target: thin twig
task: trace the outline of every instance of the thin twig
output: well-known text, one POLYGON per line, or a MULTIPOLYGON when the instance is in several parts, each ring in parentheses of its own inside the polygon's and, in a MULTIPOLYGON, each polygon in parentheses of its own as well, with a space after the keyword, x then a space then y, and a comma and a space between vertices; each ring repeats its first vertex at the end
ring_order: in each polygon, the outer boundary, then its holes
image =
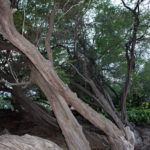
POLYGON ((12 75, 16 82, 18 82, 18 79, 16 74, 12 69, 11 64, 10 66, 10 62, 8 62, 8 65, 10 69, 10 71, 12 75))
POLYGON ((83 13, 79 18, 75 25, 74 30, 74 35, 75 39, 74 44, 74 55, 78 57, 77 48, 77 42, 76 41, 78 36, 77 33, 77 29, 80 22, 84 16, 87 12, 92 1, 93 0, 89 0, 87 7, 83 13))
POLYGON ((66 5, 70 2, 70 0, 66 0, 68 1, 64 4, 63 9, 64 9, 66 5))
POLYGON ((11 73, 16 82, 18 82, 18 79, 16 74, 13 70, 9 61, 9 58, 11 54, 11 53, 10 51, 7 62, 11 73))
POLYGON ((4 83, 12 86, 23 86, 21 85, 25 86, 29 85, 31 82, 32 81, 25 82, 15 83, 11 83, 5 80, 0 80, 0 83, 4 83))
POLYGON ((50 16, 49 28, 45 41, 45 47, 48 55, 48 59, 52 62, 50 63, 53 63, 52 53, 52 49, 50 47, 50 39, 53 31, 54 23, 54 18, 56 13, 58 9, 58 4, 57 3, 55 4, 50 16))
POLYGON ((89 80, 81 74, 78 70, 73 64, 69 63, 67 64, 69 64, 75 69, 79 76, 81 76, 85 81, 89 83, 89 80))
POLYGON ((79 5, 83 2, 81 0, 80 2, 76 4, 71 6, 66 12, 59 17, 57 23, 56 21, 56 25, 60 20, 60 19, 66 15, 70 10, 79 5))
POLYGON ((22 36, 24 33, 25 20, 26 13, 25 8, 24 0, 23 1, 22 3, 23 7, 24 17, 22 27, 22 36))
POLYGON ((128 6, 126 4, 124 1, 125 0, 121 0, 123 4, 123 6, 132 12, 135 10, 132 9, 128 6))

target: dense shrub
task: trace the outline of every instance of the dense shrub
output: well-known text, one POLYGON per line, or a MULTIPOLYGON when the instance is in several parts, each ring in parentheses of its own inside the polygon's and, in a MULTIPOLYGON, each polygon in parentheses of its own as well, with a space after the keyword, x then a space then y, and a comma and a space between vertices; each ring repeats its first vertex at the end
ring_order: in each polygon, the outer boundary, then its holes
POLYGON ((143 108, 145 109, 141 108, 133 108, 128 111, 127 112, 127 116, 129 121, 134 123, 137 124, 143 124, 147 123, 150 124, 150 109, 147 109, 143 108))

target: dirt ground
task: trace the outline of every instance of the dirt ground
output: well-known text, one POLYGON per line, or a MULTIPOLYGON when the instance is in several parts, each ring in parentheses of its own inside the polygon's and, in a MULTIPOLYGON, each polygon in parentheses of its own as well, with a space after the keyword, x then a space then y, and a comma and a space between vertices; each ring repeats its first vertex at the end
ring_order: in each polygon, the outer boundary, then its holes
MULTIPOLYGON (((66 143, 61 131, 54 128, 46 128, 41 125, 43 124, 38 124, 34 123, 30 117, 21 113, 13 112, 10 110, 0 110, 0 133, 1 135, 6 133, 8 132, 11 134, 17 135, 21 135, 28 134, 37 136, 50 140, 54 142, 64 149, 64 150, 68 150, 66 143)), ((107 138, 104 136, 102 132, 98 131, 95 130, 98 130, 94 128, 89 125, 84 126, 84 128, 85 130, 86 128, 86 135, 89 142, 91 146, 92 150, 109 150, 110 148, 107 138), (99 134, 100 133, 102 134, 99 134)))
MULTIPOLYGON (((43 124, 37 124, 32 121, 32 117, 31 119, 28 115, 20 114, 22 113, 13 112, 10 110, 0 110, 0 134, 4 134, 8 132, 11 134, 17 135, 21 135, 28 134, 37 136, 50 140, 54 142, 64 149, 64 150, 68 150, 68 149, 63 136, 61 132, 61 130, 57 130, 54 128, 45 128, 41 125, 43 124)), ((92 150, 111 150, 110 145, 105 135, 100 131, 90 125, 85 124, 83 129, 87 129, 83 132, 85 132, 88 140, 91 146, 92 150)), ((136 150, 150 150, 150 125, 143 125, 141 126, 137 126, 136 129, 142 137, 143 143, 137 146, 136 150)))

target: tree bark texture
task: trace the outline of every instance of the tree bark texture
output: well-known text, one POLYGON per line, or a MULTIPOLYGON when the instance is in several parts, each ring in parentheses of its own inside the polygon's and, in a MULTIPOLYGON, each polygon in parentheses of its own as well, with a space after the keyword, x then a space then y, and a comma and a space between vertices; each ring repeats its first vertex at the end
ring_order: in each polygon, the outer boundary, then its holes
POLYGON ((71 150, 86 150, 90 149, 87 141, 82 131, 82 129, 72 114, 67 105, 67 103, 74 107, 82 116, 88 120, 94 125, 103 131, 108 137, 111 143, 114 150, 134 150, 134 143, 131 143, 129 139, 126 139, 124 132, 119 129, 116 125, 102 115, 93 110, 93 109, 79 99, 76 94, 71 91, 68 86, 63 83, 57 75, 53 67, 52 63, 44 58, 33 44, 32 44, 16 31, 13 22, 12 10, 10 8, 10 4, 9 0, 0 0, 0 32, 15 46, 23 53, 25 54, 35 67, 37 71, 43 80, 41 83, 37 83, 46 95, 49 100, 50 100, 55 113, 56 117, 64 135, 70 149, 71 150))
POLYGON ((36 68, 32 67, 31 74, 31 80, 40 87, 43 92, 46 96, 50 102, 59 124, 67 143, 70 150, 76 150, 74 149, 81 150, 90 150, 89 144, 85 137, 83 133, 82 128, 79 124, 77 120, 76 120, 63 97, 60 95, 54 90, 52 88, 42 77, 41 75, 36 68))
POLYGON ((34 136, 31 136, 27 134, 23 136, 11 135, 5 134, 7 135, 4 135, 0 136, 0 149, 3 150, 64 150, 62 149, 54 143, 50 141, 34 136))

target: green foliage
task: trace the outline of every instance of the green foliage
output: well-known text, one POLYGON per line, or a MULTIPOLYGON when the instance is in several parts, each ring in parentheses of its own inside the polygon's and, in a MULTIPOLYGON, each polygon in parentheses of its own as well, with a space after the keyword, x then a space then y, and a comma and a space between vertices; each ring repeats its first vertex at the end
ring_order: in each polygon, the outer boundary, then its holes
MULTIPOLYGON (((143 68, 144 69, 140 69, 141 71, 138 70, 133 72, 132 75, 132 82, 131 86, 127 100, 130 105, 130 107, 140 107, 144 108, 144 105, 146 110, 149 106, 150 100, 149 98, 150 94, 149 90, 150 92, 150 86, 149 88, 150 80, 149 76, 150 72, 150 65, 149 61, 147 62, 146 62, 143 68)), ((143 61, 140 60, 138 63, 140 64, 142 62, 143 64, 143 61)))
POLYGON ((63 70, 59 68, 58 69, 57 67, 56 72, 61 79, 64 83, 69 84, 70 83, 70 79, 68 78, 68 74, 63 70))
POLYGON ((37 101, 36 103, 42 106, 48 110, 52 111, 52 110, 51 106, 43 101, 44 102, 40 101, 37 101))
POLYGON ((142 83, 145 95, 148 97, 150 96, 150 91, 149 93, 150 89, 150 85, 149 87, 150 81, 150 76, 149 78, 150 72, 150 61, 147 61, 144 66, 144 67, 142 71, 139 75, 140 75, 140 82, 142 83))
POLYGON ((150 109, 146 109, 138 108, 140 109, 136 108, 134 108, 130 109, 128 112, 127 110, 127 114, 128 120, 137 124, 141 124, 146 123, 150 124, 150 109))
POLYGON ((141 108, 146 109, 150 109, 150 102, 143 102, 142 101, 141 108))
POLYGON ((1 96, 0 97, 0 109, 9 109, 14 110, 14 109, 10 101, 5 99, 1 96))
POLYGON ((54 65, 56 70, 57 75, 59 76, 64 83, 69 84, 70 82, 69 76, 66 72, 64 68, 62 68, 62 64, 68 59, 68 54, 67 56, 66 50, 65 50, 61 48, 56 48, 52 51, 54 51, 53 54, 54 61, 54 65))
POLYGON ((23 15, 22 12, 18 11, 14 14, 14 23, 16 28, 20 33, 22 30, 23 15))
MULTIPOLYGON (((25 31, 24 36, 36 45, 37 40, 40 39, 38 45, 39 50, 46 59, 48 57, 45 49, 44 42, 49 26, 49 17, 55 2, 59 2, 60 8, 55 17, 54 26, 54 30, 50 41, 50 45, 53 51, 54 66, 58 75, 65 83, 70 85, 73 90, 78 94, 78 96, 88 103, 92 100, 82 91, 74 87, 71 84, 70 79, 81 85, 92 93, 93 92, 89 85, 83 81, 81 77, 77 75, 76 71, 68 64, 71 63, 78 69, 81 74, 83 73, 83 65, 79 59, 74 56, 75 44, 78 57, 86 62, 88 74, 91 79, 94 79, 102 76, 107 83, 116 91, 118 97, 116 98, 113 92, 106 87, 104 87, 109 93, 117 106, 120 107, 120 97, 127 69, 127 62, 125 56, 125 44, 130 37, 132 32, 131 31, 133 27, 133 15, 126 9, 121 7, 117 7, 111 3, 111 0, 95 1, 91 1, 91 5, 88 6, 89 0, 75 0, 71 1, 61 0, 39 0, 37 1, 34 0, 30 1, 25 1, 26 18, 25 19, 25 31), (85 15, 87 8, 88 7, 88 11, 85 15), (75 8, 71 6, 76 5, 75 8), (73 8, 69 11, 68 11, 71 7, 73 8)), ((150 22, 150 14, 143 10, 140 13, 140 25, 138 29, 138 33, 137 38, 141 37, 144 33, 145 37, 137 43, 135 55, 135 69, 132 73, 132 81, 130 90, 127 98, 128 116, 129 120, 136 123, 145 122, 149 122, 149 118, 150 114, 148 109, 150 108, 149 100, 150 94, 150 61, 145 62, 146 52, 150 45, 149 43, 150 39, 149 31, 148 27, 150 22), (142 70, 143 63, 144 65, 142 70)), ((24 18, 22 3, 19 1, 18 10, 14 15, 14 22, 17 29, 20 33, 22 30, 22 26, 24 18)), ((46 103, 46 99, 40 90, 35 89, 35 95, 30 95, 31 99, 37 103, 42 105, 48 109, 50 105, 46 103)), ((29 70, 27 73, 25 67, 17 67, 19 70, 15 68, 17 76, 25 74, 29 78, 29 70)), ((12 109, 10 101, 6 100, 2 97, 0 97, 0 108, 4 108, 6 105, 12 109)), ((13 65, 21 64, 18 57, 15 56, 16 61, 13 65)), ((102 113, 107 117, 108 117, 103 111, 102 113)), ((95 109, 100 112, 99 108, 95 109)))

